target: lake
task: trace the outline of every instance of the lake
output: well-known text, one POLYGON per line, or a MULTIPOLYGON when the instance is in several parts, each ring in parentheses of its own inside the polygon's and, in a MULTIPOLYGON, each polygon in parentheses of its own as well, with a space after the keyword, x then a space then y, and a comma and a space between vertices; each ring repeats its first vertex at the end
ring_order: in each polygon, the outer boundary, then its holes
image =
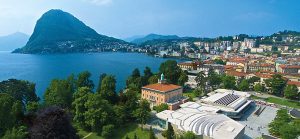
POLYGON ((44 92, 49 85, 52 79, 58 78, 59 79, 64 79, 73 73, 76 74, 86 70, 92 73, 92 79, 95 85, 98 85, 98 81, 100 74, 104 73, 111 74, 115 75, 117 80, 117 91, 125 87, 126 79, 130 75, 134 68, 139 68, 141 73, 142 74, 145 67, 147 66, 151 68, 153 72, 157 72, 160 64, 168 59, 152 57, 148 56, 144 54, 136 53, 122 53, 116 52, 98 53, 86 54, 88 53, 66 54, 40 55, 22 54, 12 54, 8 52, 0 52, 0 81, 5 80, 12 78, 26 80, 36 83, 36 92, 40 98, 42 97, 44 92))

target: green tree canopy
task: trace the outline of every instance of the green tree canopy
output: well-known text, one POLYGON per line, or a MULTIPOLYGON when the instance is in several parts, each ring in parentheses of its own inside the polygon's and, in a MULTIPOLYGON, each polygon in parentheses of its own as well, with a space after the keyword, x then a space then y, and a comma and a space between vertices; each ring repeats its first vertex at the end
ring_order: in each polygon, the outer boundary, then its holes
POLYGON ((271 88, 272 93, 276 95, 283 95, 283 91, 286 85, 287 81, 284 79, 283 79, 282 75, 278 74, 274 74, 273 76, 272 74, 272 78, 266 80, 266 85, 271 88))
POLYGON ((47 88, 45 93, 44 94, 44 98, 46 106, 57 105, 55 106, 60 106, 64 108, 69 108, 71 107, 73 91, 73 85, 66 80, 63 80, 56 79, 52 80, 49 87, 47 88))
POLYGON ((114 126, 115 125, 109 124, 107 125, 106 125, 102 127, 102 131, 101 136, 108 139, 109 138, 113 136, 114 126))
POLYGON ((113 104, 117 103, 118 99, 118 97, 116 93, 116 81, 115 76, 111 75, 107 75, 107 77, 106 75, 102 81, 101 86, 101 88, 99 94, 100 94, 102 98, 113 104))
POLYGON ((87 125, 85 123, 85 115, 84 115, 87 110, 85 103, 88 101, 89 95, 92 95, 92 92, 90 88, 86 87, 81 87, 77 89, 77 90, 73 95, 74 102, 73 100, 72 104, 73 112, 74 115, 73 120, 82 128, 87 129, 87 125))
POLYGON ((35 84, 27 81, 22 80, 11 79, 4 81, 0 82, 0 93, 5 93, 11 95, 14 99, 19 101, 22 102, 24 107, 25 107, 28 102, 37 101, 39 101, 39 99, 35 92, 35 84))
POLYGON ((184 84, 188 81, 188 77, 186 72, 185 71, 181 71, 181 73, 179 77, 178 82, 177 84, 183 86, 184 86, 184 84))
POLYGON ((222 81, 225 89, 235 89, 236 88, 235 84, 236 86, 236 80, 234 76, 227 76, 227 75, 223 77, 222 81))
POLYGON ((178 82, 179 76, 180 78, 181 69, 177 66, 177 62, 174 60, 168 60, 165 62, 161 63, 160 68, 159 67, 160 74, 163 73, 165 77, 165 79, 168 79, 166 80, 173 84, 177 84, 178 82))
POLYGON ((249 89, 249 85, 248 80, 245 79, 244 78, 238 86, 238 89, 242 91, 248 91, 249 89))
POLYGON ((299 91, 296 85, 287 85, 284 90, 284 97, 288 98, 289 99, 297 99, 299 96, 298 90, 299 91))
POLYGON ((152 75, 148 80, 149 85, 150 84, 154 84, 157 83, 159 78, 158 75, 152 75))
POLYGON ((259 92, 263 92, 264 88, 263 87, 259 82, 258 84, 254 85, 254 91, 259 92))
POLYGON ((168 122, 168 123, 167 127, 168 125, 166 132, 166 139, 175 139, 175 133, 173 128, 171 124, 168 122))
POLYGON ((220 85, 222 81, 221 76, 216 73, 213 69, 209 69, 207 79, 208 84, 212 87, 213 90, 220 85))
POLYGON ((137 121, 141 123, 143 126, 147 121, 148 119, 149 121, 150 115, 150 111, 151 111, 149 102, 146 100, 141 100, 138 107, 134 112, 134 116, 136 117, 137 121))
POLYGON ((161 112, 165 110, 168 110, 169 106, 165 103, 163 103, 157 106, 155 106, 155 109, 157 113, 161 112))
POLYGON ((6 139, 23 139, 28 138, 28 134, 27 129, 25 126, 21 126, 16 128, 15 127, 10 130, 8 130, 6 131, 4 136, 1 138, 6 139))
POLYGON ((96 92, 100 92, 101 90, 101 85, 103 80, 107 75, 108 74, 104 73, 100 75, 99 80, 98 87, 96 91, 96 92))
POLYGON ((152 126, 150 126, 149 135, 149 139, 156 139, 155 133, 154 132, 152 128, 152 126))
POLYGON ((113 120, 115 116, 113 111, 112 106, 108 101, 103 99, 99 94, 93 94, 89 95, 88 99, 85 104, 87 111, 85 111, 84 115, 85 119, 85 123, 91 130, 100 134, 101 134, 102 128, 103 126, 114 123, 113 120))
POLYGON ((85 72, 82 72, 78 74, 78 78, 76 82, 76 84, 77 88, 82 87, 88 87, 92 89, 94 88, 94 84, 92 80, 90 79, 91 75, 91 73, 87 71, 83 71, 85 72))
POLYGON ((16 123, 19 119, 20 118, 20 114, 22 114, 22 106, 20 102, 16 101, 15 100, 13 97, 8 94, 4 93, 0 93, 0 130, 0 137, 8 130, 12 128, 16 123))

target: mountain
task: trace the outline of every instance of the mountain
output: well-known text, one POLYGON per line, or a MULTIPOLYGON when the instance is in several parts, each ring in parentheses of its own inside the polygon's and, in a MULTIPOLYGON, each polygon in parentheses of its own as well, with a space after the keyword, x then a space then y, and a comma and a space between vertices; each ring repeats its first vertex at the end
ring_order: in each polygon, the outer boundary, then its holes
POLYGON ((135 40, 136 39, 142 38, 146 36, 143 35, 134 35, 136 36, 132 36, 127 38, 122 39, 128 42, 131 42, 135 40))
POLYGON ((150 34, 142 38, 138 38, 130 42, 137 44, 140 44, 146 42, 146 41, 157 40, 164 40, 175 39, 179 39, 181 38, 175 35, 162 35, 154 34, 150 34))
POLYGON ((94 30, 75 17, 69 13, 65 12, 61 10, 50 10, 42 15, 40 19, 37 22, 34 31, 26 45, 23 48, 17 49, 13 52, 18 53, 61 53, 84 52, 99 52, 109 48, 121 48, 132 45, 132 44, 125 42, 125 41, 99 34, 94 30))
POLYGON ((5 36, 0 37, 0 51, 13 51, 15 49, 25 46, 27 41, 28 41, 29 37, 28 35, 20 32, 18 32, 5 36))

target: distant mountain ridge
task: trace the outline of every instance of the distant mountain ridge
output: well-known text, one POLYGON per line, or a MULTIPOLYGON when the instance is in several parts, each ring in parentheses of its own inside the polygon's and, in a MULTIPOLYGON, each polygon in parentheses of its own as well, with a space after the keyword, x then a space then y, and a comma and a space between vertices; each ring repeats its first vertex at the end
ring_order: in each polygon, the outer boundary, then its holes
POLYGON ((28 41, 29 37, 28 35, 20 32, 18 32, 5 36, 1 36, 0 39, 0 51, 12 51, 18 48, 25 46, 27 41, 28 41))
POLYGON ((25 47, 17 49, 13 52, 18 53, 60 53, 83 52, 96 52, 103 51, 104 48, 111 47, 118 47, 132 45, 124 41, 103 35, 98 34, 97 32, 69 13, 65 12, 61 10, 50 10, 42 15, 40 19, 37 22, 33 33, 30 38, 25 47))
POLYGON ((179 39, 181 38, 176 35, 162 35, 154 34, 150 34, 144 37, 135 39, 132 41, 130 42, 137 44, 141 44, 147 41, 156 40, 166 40, 175 39, 179 39))

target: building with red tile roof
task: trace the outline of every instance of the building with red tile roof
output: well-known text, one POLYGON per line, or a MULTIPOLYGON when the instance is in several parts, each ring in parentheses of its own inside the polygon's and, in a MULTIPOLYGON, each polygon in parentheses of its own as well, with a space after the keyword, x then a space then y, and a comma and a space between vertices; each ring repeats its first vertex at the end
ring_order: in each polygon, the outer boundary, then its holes
POLYGON ((161 78, 156 84, 152 84, 142 87, 141 91, 142 93, 141 98, 149 101, 151 107, 156 106, 163 104, 163 103, 168 104, 170 110, 174 110, 179 108, 180 104, 181 104, 187 101, 187 98, 183 97, 182 92, 183 94, 183 88, 180 86, 172 84, 168 84, 164 78, 164 76, 162 73, 161 78))

